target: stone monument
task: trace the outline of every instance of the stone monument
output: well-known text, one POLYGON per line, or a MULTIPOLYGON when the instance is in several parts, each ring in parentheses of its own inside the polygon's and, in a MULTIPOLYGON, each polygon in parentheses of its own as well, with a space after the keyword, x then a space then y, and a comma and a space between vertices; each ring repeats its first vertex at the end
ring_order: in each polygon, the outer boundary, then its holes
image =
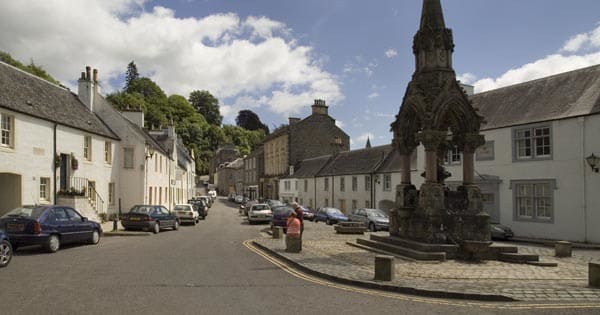
POLYGON ((391 126, 393 133, 393 145, 400 151, 402 172, 401 184, 396 187, 396 208, 390 211, 390 235, 396 237, 429 244, 454 244, 459 246, 463 256, 476 257, 478 251, 485 252, 490 243, 490 230, 489 217, 483 210, 480 190, 474 181, 474 151, 484 143, 484 138, 479 132, 483 119, 473 107, 464 90, 460 87, 452 66, 453 40, 452 31, 445 26, 440 0, 424 0, 423 5, 420 27, 413 40, 413 50, 416 69, 408 86, 399 112, 391 126), (449 175, 442 167, 443 158, 448 150, 454 147, 459 148, 463 155, 463 184, 455 191, 451 191, 444 185, 444 179, 449 175), (425 147, 425 181, 418 189, 411 183, 410 156, 420 143, 425 147))

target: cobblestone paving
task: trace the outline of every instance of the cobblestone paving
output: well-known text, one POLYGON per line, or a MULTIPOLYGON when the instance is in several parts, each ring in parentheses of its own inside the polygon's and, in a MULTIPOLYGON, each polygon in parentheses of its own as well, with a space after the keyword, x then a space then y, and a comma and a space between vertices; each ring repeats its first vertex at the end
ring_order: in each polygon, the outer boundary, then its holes
MULTIPOLYGON (((395 279, 389 284, 431 291, 438 291, 473 294, 501 295, 524 301, 541 301, 600 302, 600 289, 588 288, 588 262, 600 262, 600 251, 583 251, 586 255, 579 255, 576 250, 572 258, 555 258, 553 249, 533 246, 521 246, 517 244, 519 248, 519 253, 538 254, 541 262, 557 262, 559 267, 544 267, 495 261, 486 261, 478 264, 451 260, 437 263, 408 261, 400 259, 395 260, 395 279)), ((367 282, 374 282, 374 257, 378 254, 345 244, 354 241, 359 237, 368 238, 368 232, 363 235, 344 235, 336 234, 331 226, 307 222, 303 238, 303 251, 299 254, 284 253, 285 245, 283 239, 273 239, 267 235, 254 241, 312 270, 339 277, 367 282)), ((387 235, 386 231, 377 234, 387 235)))

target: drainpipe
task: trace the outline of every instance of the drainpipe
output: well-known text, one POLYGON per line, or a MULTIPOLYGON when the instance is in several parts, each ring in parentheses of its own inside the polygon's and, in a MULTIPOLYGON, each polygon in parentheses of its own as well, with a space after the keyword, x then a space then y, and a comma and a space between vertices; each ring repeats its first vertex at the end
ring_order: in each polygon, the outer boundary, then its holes
POLYGON ((334 186, 335 188, 334 181, 334 177, 332 174, 331 179, 331 207, 335 207, 335 202, 334 195, 335 197, 334 190, 334 186))
POLYGON ((316 177, 313 177, 314 189, 314 208, 313 210, 317 211, 315 210, 319 207, 317 207, 317 196, 316 181, 316 177))
POLYGON ((55 159, 57 155, 57 123, 54 123, 53 134, 53 153, 52 160, 54 185, 53 186, 53 204, 57 205, 57 180, 56 182, 57 174, 57 169, 55 159))
POLYGON ((588 229, 587 224, 588 226, 587 213, 587 192, 586 194, 587 187, 586 164, 585 156, 586 152, 585 147, 586 142, 585 135, 586 137, 585 128, 585 117, 581 117, 580 120, 581 124, 582 136, 581 155, 580 164, 582 168, 582 172, 583 176, 582 175, 583 187, 582 200, 584 220, 584 242, 588 242, 588 229))

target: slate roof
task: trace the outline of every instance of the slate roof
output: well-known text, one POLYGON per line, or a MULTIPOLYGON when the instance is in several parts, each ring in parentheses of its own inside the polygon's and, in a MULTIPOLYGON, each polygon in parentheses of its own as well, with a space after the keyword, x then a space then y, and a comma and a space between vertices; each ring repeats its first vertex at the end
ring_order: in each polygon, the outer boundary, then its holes
POLYGON ((41 119, 109 138, 119 140, 118 136, 97 116, 88 109, 86 105, 81 102, 76 95, 67 89, 51 83, 4 63, 0 61, 0 107, 41 119))
POLYGON ((479 109, 479 113, 487 123, 482 126, 482 130, 492 129, 524 124, 547 121, 600 113, 600 64, 527 82, 473 95, 471 99, 474 107, 479 109))
POLYGON ((311 178, 316 176, 319 172, 330 160, 332 156, 330 155, 325 155, 319 157, 311 158, 300 161, 295 168, 293 175, 286 176, 286 178, 311 178))
POLYGON ((340 175, 361 174, 374 173, 392 150, 392 145, 384 145, 375 147, 357 150, 341 152, 335 155, 330 163, 329 163, 319 172, 317 176, 329 176, 340 175))

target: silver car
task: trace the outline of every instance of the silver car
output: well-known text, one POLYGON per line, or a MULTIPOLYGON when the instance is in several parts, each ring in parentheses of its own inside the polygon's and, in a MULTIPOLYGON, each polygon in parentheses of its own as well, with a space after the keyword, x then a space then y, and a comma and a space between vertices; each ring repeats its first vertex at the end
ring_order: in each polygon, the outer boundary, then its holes
POLYGON ((195 226, 199 221, 199 215, 198 211, 194 210, 194 207, 190 204, 177 204, 173 209, 174 214, 178 217, 180 222, 187 222, 191 223, 195 226))
POLYGON ((267 204, 252 204, 248 210, 248 221, 252 224, 256 222, 271 222, 273 214, 271 209, 269 205, 267 204))
POLYGON ((362 208, 358 208, 353 210, 348 216, 349 221, 359 222, 363 222, 368 227, 370 231, 375 232, 381 230, 389 230, 389 219, 387 214, 383 210, 377 209, 362 208))

